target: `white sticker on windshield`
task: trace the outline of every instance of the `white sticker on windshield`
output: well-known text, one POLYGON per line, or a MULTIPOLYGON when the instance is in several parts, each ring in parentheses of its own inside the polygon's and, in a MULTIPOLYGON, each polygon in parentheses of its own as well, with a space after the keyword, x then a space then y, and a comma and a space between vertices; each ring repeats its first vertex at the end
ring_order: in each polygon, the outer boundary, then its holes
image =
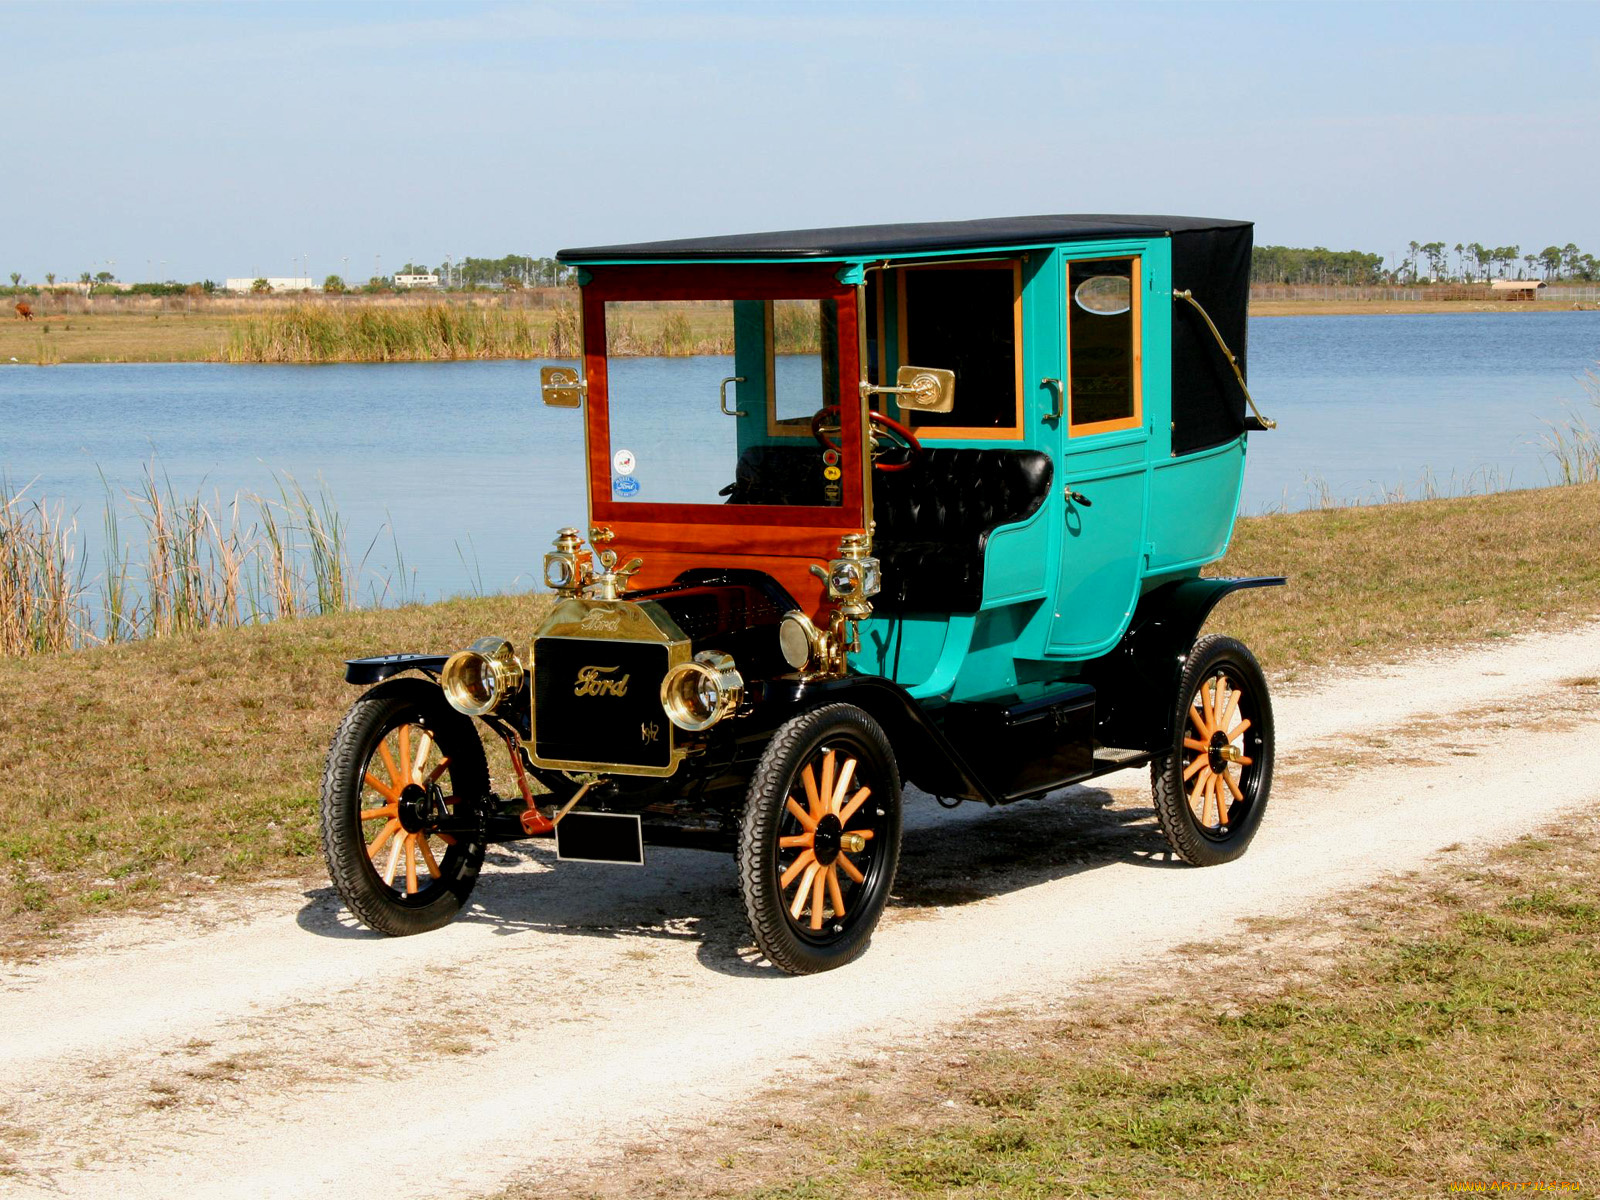
POLYGON ((619 449, 614 455, 613 462, 616 473, 625 476, 629 476, 634 472, 636 465, 636 458, 632 451, 627 449, 619 449))

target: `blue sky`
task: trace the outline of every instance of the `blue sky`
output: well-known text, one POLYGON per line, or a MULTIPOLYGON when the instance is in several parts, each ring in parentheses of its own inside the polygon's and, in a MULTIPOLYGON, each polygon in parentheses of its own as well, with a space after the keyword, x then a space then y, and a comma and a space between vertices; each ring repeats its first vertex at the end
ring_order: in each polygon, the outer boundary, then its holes
POLYGON ((1524 252, 1566 240, 1600 253, 1600 4, 951 4, 857 2, 796 4, 0 4, 8 111, 0 126, 0 273, 72 275, 113 262, 119 278, 290 275, 306 255, 313 274, 390 272, 408 259, 435 264, 448 255, 543 254, 582 243, 803 226, 1053 212, 1175 212, 1255 219, 1258 241, 1399 252, 1411 238, 1521 245, 1524 252))

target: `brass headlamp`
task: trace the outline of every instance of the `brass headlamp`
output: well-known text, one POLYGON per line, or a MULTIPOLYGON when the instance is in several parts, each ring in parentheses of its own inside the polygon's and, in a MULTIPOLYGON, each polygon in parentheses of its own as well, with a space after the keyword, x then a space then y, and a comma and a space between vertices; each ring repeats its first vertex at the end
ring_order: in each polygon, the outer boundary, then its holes
POLYGON ((702 731, 717 723, 737 707, 743 695, 744 681, 731 656, 717 651, 705 651, 669 670, 661 684, 660 699, 668 717, 679 728, 692 732, 702 731))
POLYGON ((440 684, 448 702, 459 711, 470 716, 480 716, 491 712, 520 687, 527 672, 508 640, 502 638, 487 637, 475 641, 469 648, 449 657, 441 673, 440 684))

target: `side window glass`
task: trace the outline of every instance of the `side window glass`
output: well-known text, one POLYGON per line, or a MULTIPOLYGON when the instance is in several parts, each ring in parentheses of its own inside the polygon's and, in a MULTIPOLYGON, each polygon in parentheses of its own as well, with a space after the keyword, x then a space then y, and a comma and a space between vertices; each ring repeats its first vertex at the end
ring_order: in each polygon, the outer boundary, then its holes
MULTIPOLYGON (((1021 263, 1015 260, 964 266, 907 268, 896 272, 898 318, 896 363, 950 369, 955 375, 955 406, 949 414, 915 412, 908 416, 917 431, 956 437, 1013 437, 1021 434, 1021 263)), ((869 338, 869 358, 878 350, 869 338)))
POLYGON ((1068 381, 1070 433, 1076 435, 1137 427, 1142 420, 1140 375, 1138 259, 1122 259, 1068 263, 1068 381))

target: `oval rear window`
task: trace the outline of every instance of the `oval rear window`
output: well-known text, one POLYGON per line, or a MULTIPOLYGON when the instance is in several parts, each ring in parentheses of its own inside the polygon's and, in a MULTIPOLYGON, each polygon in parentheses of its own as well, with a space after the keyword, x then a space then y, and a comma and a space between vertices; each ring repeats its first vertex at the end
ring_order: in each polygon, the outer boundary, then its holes
POLYGON ((1131 284, 1127 277, 1103 275, 1090 277, 1079 284, 1074 291, 1074 299, 1078 306, 1088 312, 1099 315, 1115 315, 1127 312, 1131 309, 1131 284))

